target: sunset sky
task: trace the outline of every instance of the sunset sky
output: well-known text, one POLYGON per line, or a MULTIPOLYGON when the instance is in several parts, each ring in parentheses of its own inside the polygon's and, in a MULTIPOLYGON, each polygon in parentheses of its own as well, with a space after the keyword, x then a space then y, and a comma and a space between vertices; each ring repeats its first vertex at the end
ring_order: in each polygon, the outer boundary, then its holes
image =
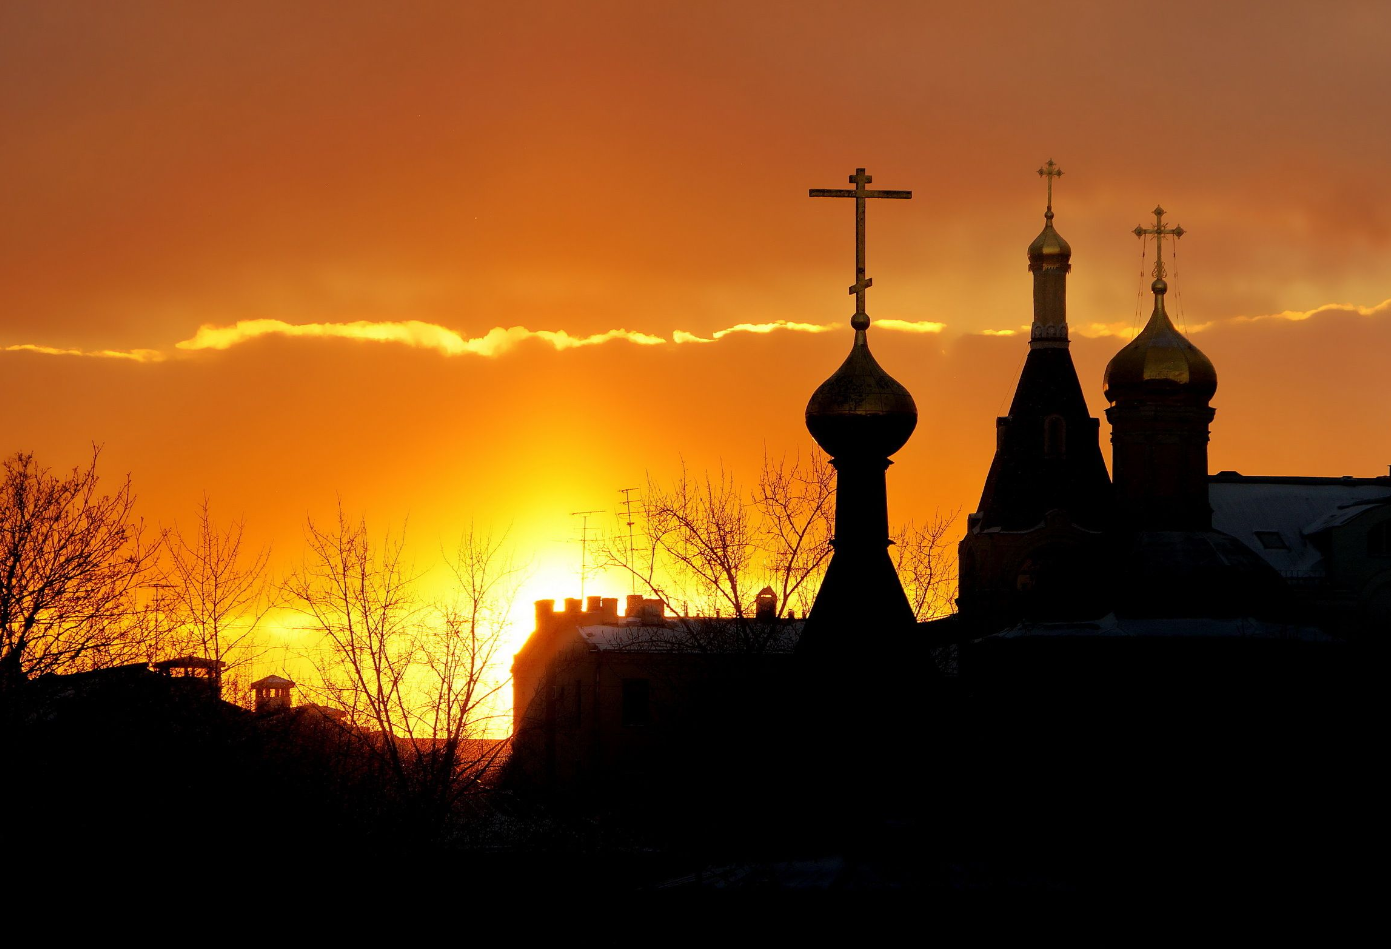
MULTIPOLYGON (((1096 415, 1103 366, 1150 311, 1135 228, 1159 202, 1186 231, 1172 275, 1179 320, 1219 369, 1210 468, 1265 474, 1376 475, 1391 461, 1391 243, 1390 7, 1384 4, 763 3, 85 2, 11 0, 0 7, 0 386, 3 446, 69 468, 100 442, 106 474, 131 474, 149 523, 189 522, 204 490, 221 516, 246 513, 249 538, 274 545, 276 570, 294 566, 306 515, 326 516, 339 498, 382 530, 407 518, 414 555, 432 562, 470 520, 509 534, 533 572, 523 598, 578 596, 577 510, 614 510, 622 487, 721 464, 751 482, 763 455, 810 451, 803 406, 851 344, 852 204, 806 197, 866 166, 877 187, 914 190, 912 202, 874 202, 869 211, 869 309, 875 355, 915 395, 922 419, 889 475, 893 520, 974 507, 1027 343, 1032 303, 1024 251, 1041 226, 1045 189, 1035 170, 1051 156, 1066 172, 1055 188, 1056 225, 1074 249, 1068 296, 1074 358, 1096 415)), ((622 595, 620 581, 600 578, 586 592, 622 595)))

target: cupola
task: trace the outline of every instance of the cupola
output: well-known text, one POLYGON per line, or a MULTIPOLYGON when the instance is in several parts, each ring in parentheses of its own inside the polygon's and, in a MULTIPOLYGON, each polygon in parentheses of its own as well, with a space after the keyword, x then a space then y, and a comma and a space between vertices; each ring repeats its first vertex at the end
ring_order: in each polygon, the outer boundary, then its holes
POLYGON ((1156 227, 1151 229, 1136 227, 1137 236, 1156 235, 1156 261, 1152 286, 1154 304, 1151 316, 1142 331, 1115 355, 1106 368, 1103 383, 1104 395, 1110 403, 1134 400, 1196 404, 1206 404, 1216 392, 1217 376, 1212 362, 1173 325, 1166 311, 1165 298, 1168 289, 1162 258, 1162 237, 1167 236, 1182 237, 1183 227, 1167 228, 1162 224, 1163 208, 1155 207, 1156 227))

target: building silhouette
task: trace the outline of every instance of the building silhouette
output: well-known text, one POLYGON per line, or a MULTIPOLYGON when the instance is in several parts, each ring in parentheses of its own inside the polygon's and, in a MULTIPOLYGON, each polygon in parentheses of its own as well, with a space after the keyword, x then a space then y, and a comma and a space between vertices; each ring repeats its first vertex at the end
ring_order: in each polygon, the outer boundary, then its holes
POLYGON ((978 504, 960 543, 960 612, 945 620, 915 623, 888 554, 885 471, 918 422, 912 397, 869 352, 862 245, 859 250, 852 352, 807 404, 807 429, 834 460, 838 486, 834 556, 805 625, 773 620, 759 649, 708 649, 699 640, 740 641, 730 621, 668 617, 659 603, 633 597, 621 618, 615 600, 538 602, 537 627, 514 664, 517 787, 560 794, 587 786, 632 809, 655 800, 703 833, 768 834, 770 826, 797 827, 797 847, 813 840, 857 854, 860 878, 893 879, 923 854, 1008 867, 1025 877, 1100 886, 1220 885, 1235 888, 1325 884, 1347 877, 1336 867, 1316 882, 1299 875, 1309 866, 1329 867, 1328 835, 1357 832, 1369 691, 1353 650, 1382 633, 1391 614, 1391 478, 1260 477, 1206 470, 1218 369, 1170 320, 1161 241, 1183 236, 1156 208, 1154 227, 1135 229, 1156 242, 1151 314, 1144 328, 1109 361, 1103 383, 1113 452, 1110 474, 1068 347, 1066 288, 1072 250, 1053 225, 1051 160, 1044 229, 1026 251, 1035 293, 1029 348, 1008 415, 996 420, 997 441, 978 504), (730 822, 709 801, 779 802, 730 822), (960 663, 940 670, 929 647, 955 646, 960 663), (1352 794, 1352 806, 1333 810, 1332 789, 1352 794))
POLYGON ((967 532, 959 546, 959 606, 971 634, 989 633, 1024 619, 1103 611, 1108 575, 1105 538, 1112 516, 1112 489, 1099 444, 1099 420, 1091 417, 1070 355, 1066 309, 1066 278, 1071 269, 1071 247, 1054 228, 1050 181, 1062 172, 1051 162, 1040 171, 1050 182, 1044 228, 1027 249, 1028 268, 1033 277, 1033 313, 1028 352, 1008 415, 996 419, 996 446, 977 511, 968 517, 967 532))

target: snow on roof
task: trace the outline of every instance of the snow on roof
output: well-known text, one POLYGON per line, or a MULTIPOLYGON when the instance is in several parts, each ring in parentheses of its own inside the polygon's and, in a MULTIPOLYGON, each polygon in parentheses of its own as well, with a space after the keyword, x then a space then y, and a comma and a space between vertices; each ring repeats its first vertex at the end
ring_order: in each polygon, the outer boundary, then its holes
POLYGON ((599 651, 691 653, 704 652, 747 652, 790 653, 800 636, 805 621, 780 620, 773 622, 746 621, 741 624, 731 618, 669 618, 664 625, 624 624, 604 624, 579 627, 578 633, 590 646, 599 651))
POLYGON ((1287 577, 1323 576, 1322 554, 1307 541, 1310 535, 1347 522, 1377 502, 1391 500, 1391 487, 1385 479, 1327 478, 1245 478, 1224 473, 1210 479, 1209 497, 1213 512, 1213 527, 1240 540, 1287 577))

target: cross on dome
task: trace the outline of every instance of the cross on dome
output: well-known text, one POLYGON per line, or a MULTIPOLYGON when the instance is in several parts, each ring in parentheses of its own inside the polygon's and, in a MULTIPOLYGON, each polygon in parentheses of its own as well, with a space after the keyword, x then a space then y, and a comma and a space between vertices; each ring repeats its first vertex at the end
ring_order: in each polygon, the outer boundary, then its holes
POLYGON ((1052 216, 1052 187, 1054 178, 1059 178, 1064 174, 1061 169, 1050 157, 1043 167, 1038 170, 1038 174, 1046 179, 1047 185, 1047 215, 1050 220, 1052 216))
POLYGON ((1153 212, 1155 216, 1155 225, 1152 229, 1137 225, 1133 232, 1141 241, 1145 236, 1152 235, 1156 237, 1156 261, 1152 274, 1157 281, 1163 281, 1166 274, 1162 259, 1162 240, 1164 236, 1171 236, 1176 240, 1182 237, 1186 232, 1181 226, 1167 227, 1163 224, 1163 216, 1166 212, 1162 207, 1157 205, 1153 212))
POLYGON ((866 262, 865 240, 866 222, 866 199, 874 198, 897 199, 910 199, 913 192, 904 190, 869 190, 865 186, 873 181, 872 176, 866 174, 864 168, 857 168, 855 174, 848 178, 849 183, 856 185, 854 189, 809 189, 809 197, 850 197, 855 199, 856 219, 856 281, 848 290, 856 296, 856 311, 851 321, 851 326, 857 330, 867 329, 870 322, 865 310, 865 292, 872 284, 872 279, 867 279, 865 274, 866 262))

